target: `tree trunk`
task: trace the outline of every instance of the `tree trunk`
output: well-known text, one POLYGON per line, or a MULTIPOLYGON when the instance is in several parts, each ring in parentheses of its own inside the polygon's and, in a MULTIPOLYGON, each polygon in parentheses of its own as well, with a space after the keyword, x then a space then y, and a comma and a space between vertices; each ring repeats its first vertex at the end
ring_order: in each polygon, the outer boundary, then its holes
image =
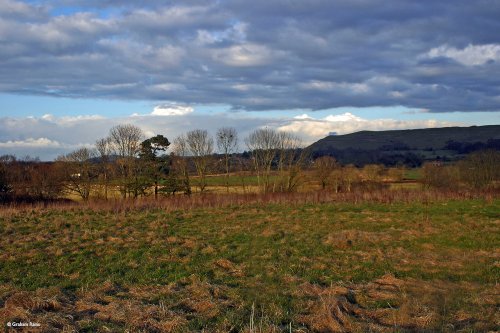
POLYGON ((226 166, 226 188, 228 194, 229 192, 229 158, 227 154, 226 154, 225 158, 226 166))
POLYGON ((104 184, 105 182, 104 187, 105 185, 104 190, 104 196, 106 201, 108 197, 108 187, 107 172, 105 172, 104 175, 104 184))

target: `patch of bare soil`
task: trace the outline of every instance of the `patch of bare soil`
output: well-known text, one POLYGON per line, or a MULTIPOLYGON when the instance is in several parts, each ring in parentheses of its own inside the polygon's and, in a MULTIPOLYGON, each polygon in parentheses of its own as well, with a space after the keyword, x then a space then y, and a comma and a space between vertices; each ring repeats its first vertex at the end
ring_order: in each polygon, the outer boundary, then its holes
POLYGON ((486 331, 498 329, 499 317, 496 313, 499 303, 498 290, 490 290, 482 296, 487 299, 496 298, 496 302, 484 310, 480 311, 461 309, 451 313, 443 313, 444 299, 443 295, 448 292, 449 284, 432 283, 413 280, 402 280, 388 274, 370 283, 345 287, 334 286, 325 288, 308 284, 303 285, 300 292, 301 296, 306 298, 302 312, 296 316, 296 320, 304 325, 309 331, 325 333, 348 332, 423 332, 438 331, 453 332, 463 330, 486 331))

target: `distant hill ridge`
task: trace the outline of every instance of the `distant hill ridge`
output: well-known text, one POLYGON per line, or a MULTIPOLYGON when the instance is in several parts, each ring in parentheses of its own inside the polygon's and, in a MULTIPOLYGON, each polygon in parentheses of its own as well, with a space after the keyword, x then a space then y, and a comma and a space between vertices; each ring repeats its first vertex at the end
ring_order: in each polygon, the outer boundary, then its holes
POLYGON ((397 162, 408 164, 404 159, 409 156, 420 159, 421 161, 437 159, 450 160, 461 158, 465 153, 486 148, 500 149, 500 125, 488 125, 486 126, 454 127, 377 131, 362 131, 344 135, 330 135, 312 144, 309 148, 315 156, 330 155, 337 157, 341 162, 358 164, 375 163, 382 163, 390 165, 397 162), (356 158, 355 154, 364 154, 366 155, 356 158))

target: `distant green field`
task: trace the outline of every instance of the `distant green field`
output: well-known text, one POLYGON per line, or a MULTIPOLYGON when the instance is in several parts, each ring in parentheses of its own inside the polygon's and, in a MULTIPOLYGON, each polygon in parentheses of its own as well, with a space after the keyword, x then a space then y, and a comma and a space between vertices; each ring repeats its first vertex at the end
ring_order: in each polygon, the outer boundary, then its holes
POLYGON ((413 168, 411 169, 409 169, 405 170, 404 179, 411 180, 417 180, 421 179, 422 175, 421 174, 422 169, 413 168))
MULTIPOLYGON (((251 175, 237 176, 239 175, 231 175, 227 178, 229 186, 242 186, 242 184, 249 185, 258 186, 258 181, 257 176, 251 175)), ((223 175, 219 175, 215 176, 207 176, 207 182, 209 186, 226 186, 226 177, 223 175)))
POLYGON ((116 212, 76 208, 69 210, 38 210, 0 213, 0 321, 29 320, 42 323, 45 331, 57 331, 64 327, 84 332, 106 331, 183 332, 247 331, 278 332, 328 332, 337 327, 354 331, 381 330, 388 327, 397 331, 449 331, 451 327, 469 332, 494 330, 498 328, 499 233, 500 201, 439 201, 431 204, 359 204, 337 203, 324 204, 260 205, 167 212, 157 209, 116 212))

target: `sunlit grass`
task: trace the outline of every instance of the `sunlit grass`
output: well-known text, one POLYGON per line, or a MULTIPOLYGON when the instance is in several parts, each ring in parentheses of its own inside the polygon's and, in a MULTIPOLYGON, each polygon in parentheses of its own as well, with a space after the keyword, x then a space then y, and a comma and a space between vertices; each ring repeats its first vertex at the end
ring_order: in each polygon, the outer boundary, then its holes
MULTIPOLYGON (((500 201, 486 202, 482 200, 454 201, 450 200, 433 203, 370 203, 276 204, 236 206, 167 211, 160 209, 111 211, 81 208, 25 211, 0 217, 0 286, 31 291, 57 287, 70 296, 81 290, 97 290, 107 282, 124 292, 124 298, 135 298, 129 291, 140 286, 171 286, 174 291, 146 298, 158 307, 160 303, 185 321, 177 327, 194 330, 221 327, 246 327, 252 303, 265 310, 265 319, 274 324, 294 322, 308 298, 301 294, 304 284, 325 288, 329 286, 364 285, 389 273, 416 286, 437 283, 449 293, 449 313, 438 318, 444 323, 451 322, 458 311, 465 311, 473 317, 482 306, 474 310, 473 300, 461 301, 453 294, 486 293, 497 285, 500 272, 498 264, 500 201), (210 299, 211 304, 188 303, 191 287, 210 299), (210 315, 215 308, 217 315, 210 315)), ((371 298, 366 301, 369 309, 385 309, 404 300, 371 298)), ((87 323, 88 327, 101 327, 103 318, 87 323)), ((8 298, 8 293, 0 296, 0 300, 8 298)), ((426 306, 438 306, 435 300, 426 306)))

